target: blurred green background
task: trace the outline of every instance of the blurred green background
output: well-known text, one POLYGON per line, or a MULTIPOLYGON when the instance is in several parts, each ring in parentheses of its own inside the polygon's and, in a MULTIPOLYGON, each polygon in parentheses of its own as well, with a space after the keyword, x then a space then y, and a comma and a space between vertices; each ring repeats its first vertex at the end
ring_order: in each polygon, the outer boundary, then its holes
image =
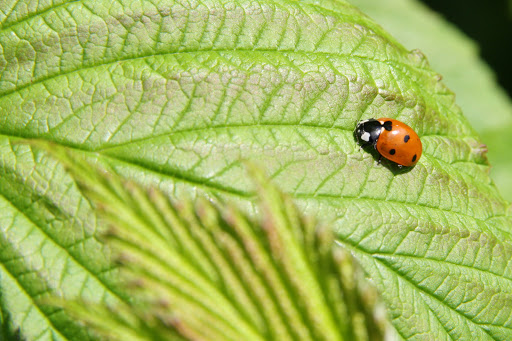
POLYGON ((443 76, 443 81, 456 95, 456 102, 461 108, 488 148, 488 158, 491 165, 491 176, 502 194, 508 201, 512 202, 512 104, 511 100, 512 84, 512 0, 496 0, 487 2, 472 0, 422 0, 349 0, 381 25, 409 50, 420 49, 426 56, 432 68, 443 76))
POLYGON ((480 55, 492 68, 495 72, 499 83, 507 92, 510 97, 512 94, 512 0, 495 0, 491 1, 471 0, 462 1, 458 0, 447 1, 445 0, 422 0, 422 2, 454 24, 469 37, 478 43, 480 55))

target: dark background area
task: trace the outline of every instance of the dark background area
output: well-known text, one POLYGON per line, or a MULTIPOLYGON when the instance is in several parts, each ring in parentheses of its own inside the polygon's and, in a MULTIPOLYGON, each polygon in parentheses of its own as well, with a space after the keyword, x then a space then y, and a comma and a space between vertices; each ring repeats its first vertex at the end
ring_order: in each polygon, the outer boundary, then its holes
POLYGON ((429 7, 442 15, 457 26, 467 35, 479 44, 481 57, 494 69, 499 83, 508 93, 511 98, 512 96, 512 0, 493 0, 489 1, 475 0, 421 0, 429 7))

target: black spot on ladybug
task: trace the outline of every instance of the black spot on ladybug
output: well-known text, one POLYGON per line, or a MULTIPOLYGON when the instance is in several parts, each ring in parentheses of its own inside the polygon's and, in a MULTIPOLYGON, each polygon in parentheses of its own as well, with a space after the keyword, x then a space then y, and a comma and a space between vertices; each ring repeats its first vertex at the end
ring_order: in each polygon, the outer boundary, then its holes
POLYGON ((395 149, 391 149, 389 152, 390 155, 394 155, 396 152, 396 150, 395 149))
POLYGON ((410 137, 409 135, 405 135, 404 138, 404 142, 407 143, 409 141, 410 137))
POLYGON ((417 155, 415 154, 412 159, 412 162, 415 162, 417 158, 417 155))
POLYGON ((391 131, 392 129, 392 122, 390 121, 385 121, 383 125, 383 127, 386 129, 384 130, 391 131))

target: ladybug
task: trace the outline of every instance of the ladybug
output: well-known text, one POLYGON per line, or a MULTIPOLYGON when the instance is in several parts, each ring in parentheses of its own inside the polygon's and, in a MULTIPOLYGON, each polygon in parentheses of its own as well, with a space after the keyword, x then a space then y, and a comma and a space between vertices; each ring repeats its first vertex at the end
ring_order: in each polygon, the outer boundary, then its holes
POLYGON ((420 139, 414 130, 403 122, 389 118, 383 118, 375 119, 371 119, 363 120, 358 123, 355 130, 355 134, 361 146, 371 144, 378 151, 380 155, 398 164, 399 167, 406 166, 414 166, 420 158, 422 153, 422 145, 420 139))

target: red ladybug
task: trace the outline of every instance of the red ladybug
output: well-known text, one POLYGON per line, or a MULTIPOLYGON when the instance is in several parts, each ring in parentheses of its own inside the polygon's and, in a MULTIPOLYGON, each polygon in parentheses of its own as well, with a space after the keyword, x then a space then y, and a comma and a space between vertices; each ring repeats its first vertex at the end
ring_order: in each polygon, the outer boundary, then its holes
POLYGON ((361 145, 370 144, 378 151, 380 155, 396 163, 400 166, 414 166, 420 158, 422 153, 422 145, 420 139, 416 133, 412 128, 400 121, 389 118, 380 118, 378 119, 369 119, 361 121, 357 124, 355 131, 358 140, 361 145))

